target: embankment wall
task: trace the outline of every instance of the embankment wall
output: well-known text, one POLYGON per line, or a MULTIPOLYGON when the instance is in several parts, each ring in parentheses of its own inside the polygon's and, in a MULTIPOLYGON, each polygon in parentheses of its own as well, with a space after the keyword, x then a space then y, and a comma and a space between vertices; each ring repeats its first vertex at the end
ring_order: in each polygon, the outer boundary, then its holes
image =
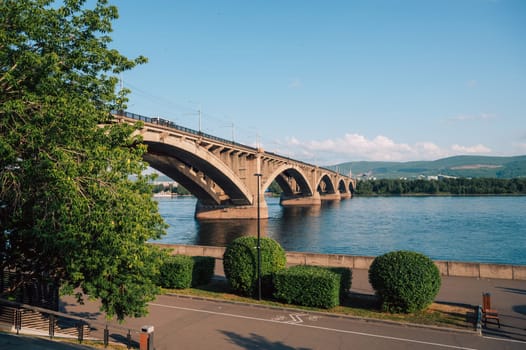
MULTIPOLYGON (((434 262, 443 276, 469 277, 478 278, 498 279, 521 280, 526 280, 526 266, 517 265, 492 264, 434 260, 434 262)), ((309 265, 330 266, 347 267, 353 269, 368 269, 375 257, 333 254, 327 254, 296 252, 286 252, 287 262, 290 265, 304 264, 309 265)), ((188 245, 156 244, 155 245, 172 250, 172 254, 179 254, 193 256, 210 256, 218 259, 222 259, 225 249, 224 247, 188 245)))

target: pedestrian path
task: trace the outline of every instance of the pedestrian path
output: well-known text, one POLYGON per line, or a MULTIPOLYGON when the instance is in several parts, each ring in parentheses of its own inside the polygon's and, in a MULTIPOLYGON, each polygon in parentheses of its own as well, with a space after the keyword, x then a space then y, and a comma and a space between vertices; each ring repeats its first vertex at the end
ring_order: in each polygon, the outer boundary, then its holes
MULTIPOLYGON (((464 277, 442 277, 442 285, 435 301, 449 303, 478 306, 482 304, 482 293, 486 292, 491 293, 492 307, 498 310, 501 324, 500 330, 496 324, 492 324, 488 323, 487 327, 482 329, 483 336, 492 336, 521 341, 526 341, 526 281, 497 279, 483 279, 464 277)), ((368 274, 367 270, 359 270, 353 270, 353 278, 351 291, 367 294, 375 294, 368 281, 368 274)))

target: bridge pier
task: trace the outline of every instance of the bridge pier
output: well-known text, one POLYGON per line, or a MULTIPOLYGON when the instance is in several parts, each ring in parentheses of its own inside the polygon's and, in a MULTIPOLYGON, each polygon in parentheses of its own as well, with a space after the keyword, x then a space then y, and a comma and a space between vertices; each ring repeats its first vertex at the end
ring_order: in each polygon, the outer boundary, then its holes
MULTIPOLYGON (((200 202, 202 201, 197 201, 195 213, 195 218, 202 220, 219 220, 242 219, 258 219, 258 211, 257 204, 244 206, 234 205, 207 205, 200 202)), ((268 219, 269 216, 266 202, 263 199, 260 203, 260 219, 268 219)))
POLYGON ((347 199, 352 198, 352 196, 351 192, 342 192, 344 193, 340 193, 341 199, 347 199))
POLYGON ((337 201, 341 200, 341 194, 338 192, 334 193, 322 194, 320 196, 322 201, 337 201))
POLYGON ((312 206, 321 205, 321 199, 320 195, 317 191, 314 195, 304 196, 306 195, 286 195, 282 194, 280 200, 280 204, 283 206, 312 206))

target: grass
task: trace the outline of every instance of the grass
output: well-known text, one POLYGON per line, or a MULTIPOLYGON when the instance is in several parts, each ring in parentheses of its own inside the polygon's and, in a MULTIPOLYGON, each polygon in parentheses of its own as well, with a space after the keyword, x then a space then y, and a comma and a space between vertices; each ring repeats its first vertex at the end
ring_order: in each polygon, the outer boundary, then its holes
POLYGON ((238 295, 231 291, 226 281, 222 280, 214 280, 210 284, 196 288, 184 289, 177 290, 173 289, 164 289, 163 292, 167 294, 171 294, 214 299, 219 300, 254 304, 277 307, 282 307, 350 316, 417 324, 431 326, 435 326, 469 330, 473 330, 474 318, 473 307, 466 305, 460 305, 434 302, 430 307, 423 311, 409 314, 395 314, 383 312, 380 310, 378 301, 374 295, 351 293, 346 297, 340 305, 331 309, 323 309, 286 304, 271 299, 259 300, 238 295))

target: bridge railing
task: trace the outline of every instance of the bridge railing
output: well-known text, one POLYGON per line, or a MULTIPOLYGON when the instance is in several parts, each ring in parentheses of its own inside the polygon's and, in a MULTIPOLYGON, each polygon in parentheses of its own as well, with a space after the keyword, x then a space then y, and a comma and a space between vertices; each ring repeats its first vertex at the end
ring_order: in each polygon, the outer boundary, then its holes
POLYGON ((143 121, 148 123, 155 124, 162 126, 167 127, 206 138, 220 142, 233 145, 244 148, 247 148, 256 152, 258 151, 256 148, 235 142, 236 141, 229 140, 199 131, 178 125, 172 121, 168 120, 158 117, 148 117, 133 113, 125 111, 114 111, 113 114, 120 116, 122 116, 136 120, 143 121))
MULTIPOLYGON (((114 111, 113 114, 129 118, 136 120, 171 128, 177 130, 199 136, 205 137, 209 139, 243 148, 247 148, 255 152, 259 151, 258 149, 253 147, 238 143, 234 141, 222 138, 199 131, 181 126, 177 124, 172 121, 168 120, 158 117, 149 117, 133 113, 126 111, 114 111)), ((338 172, 328 168, 323 167, 319 167, 302 161, 297 160, 271 152, 265 152, 265 153, 297 163, 302 164, 313 167, 318 167, 318 168, 344 176, 346 176, 338 172)))

